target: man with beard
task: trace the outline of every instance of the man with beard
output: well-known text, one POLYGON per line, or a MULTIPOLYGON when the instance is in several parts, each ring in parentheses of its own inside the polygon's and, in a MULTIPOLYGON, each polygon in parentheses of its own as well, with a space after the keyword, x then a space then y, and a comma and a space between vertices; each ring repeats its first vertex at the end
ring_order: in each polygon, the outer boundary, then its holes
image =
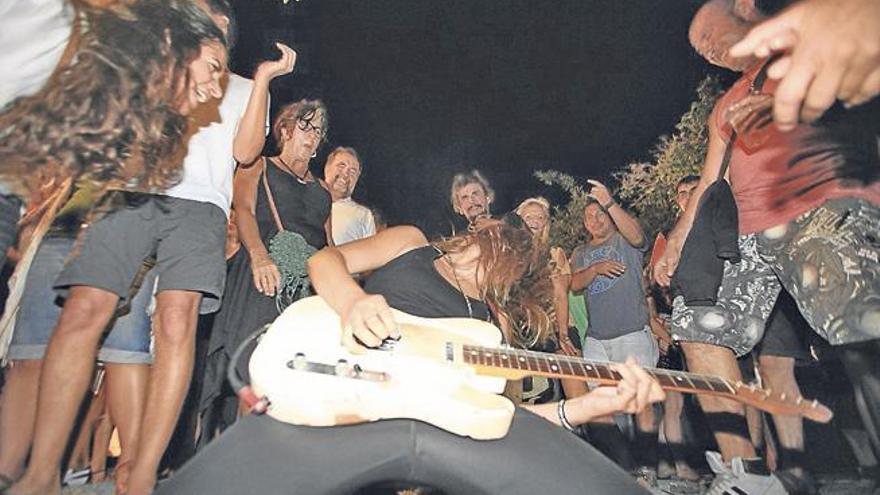
POLYGON ((472 232, 479 226, 480 222, 491 218, 490 207, 495 198, 495 194, 489 183, 479 171, 473 170, 468 173, 461 173, 454 176, 451 188, 451 201, 454 211, 466 219, 468 223, 467 230, 472 232))
POLYGON ((353 148, 340 146, 330 153, 324 166, 324 181, 331 195, 332 201, 331 220, 333 241, 336 246, 349 242, 371 236, 376 233, 376 227, 372 211, 354 201, 351 197, 357 184, 362 168, 361 162, 357 153, 353 148))

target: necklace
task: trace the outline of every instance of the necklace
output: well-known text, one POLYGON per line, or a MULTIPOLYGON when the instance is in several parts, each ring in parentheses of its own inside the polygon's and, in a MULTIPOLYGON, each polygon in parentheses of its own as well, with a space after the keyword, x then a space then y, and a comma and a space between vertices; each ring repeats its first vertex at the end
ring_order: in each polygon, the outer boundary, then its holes
MULTIPOLYGON (((457 271, 448 253, 444 253, 444 258, 449 266, 458 289, 465 301, 469 318, 474 318, 473 309, 469 298, 463 289, 462 285, 458 276, 457 271)), ((489 320, 487 317, 487 321, 489 320)))
POLYGON ((283 170, 296 178, 299 183, 303 184, 307 184, 307 179, 310 172, 307 166, 305 173, 301 176, 295 173, 292 168, 279 154, 276 158, 283 166, 283 170))

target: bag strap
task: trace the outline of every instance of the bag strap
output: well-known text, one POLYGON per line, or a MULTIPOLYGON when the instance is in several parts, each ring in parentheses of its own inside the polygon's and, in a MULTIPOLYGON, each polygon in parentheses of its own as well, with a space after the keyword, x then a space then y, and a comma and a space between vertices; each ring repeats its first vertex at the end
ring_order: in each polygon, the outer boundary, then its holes
MULTIPOLYGON (((763 86, 767 78, 767 72, 771 64, 779 57, 778 56, 767 60, 751 83, 749 89, 749 95, 753 95, 759 93, 763 86)), ((719 174, 716 180, 722 180, 727 172, 732 153, 733 146, 737 138, 737 134, 736 130, 733 130, 726 146, 725 152, 719 174)))
POLYGON ((263 183, 268 200, 269 205, 279 232, 285 230, 279 214, 277 210, 272 192, 268 182, 268 176, 267 172, 268 164, 266 157, 263 157, 263 183))

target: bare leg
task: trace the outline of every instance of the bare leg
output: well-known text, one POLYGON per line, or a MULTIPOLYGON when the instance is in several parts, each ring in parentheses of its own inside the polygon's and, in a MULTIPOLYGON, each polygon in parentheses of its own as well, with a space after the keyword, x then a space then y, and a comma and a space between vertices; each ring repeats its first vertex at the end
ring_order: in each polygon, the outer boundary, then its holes
POLYGON ((93 398, 93 403, 100 406, 100 413, 94 422, 92 440, 92 444, 90 460, 91 476, 90 483, 100 483, 106 480, 106 464, 107 452, 111 435, 113 429, 113 425, 108 414, 106 401, 107 391, 105 377, 105 382, 97 395, 93 398))
POLYGON ((155 484, 157 469, 175 427, 190 381, 194 356, 195 333, 201 294, 196 292, 175 290, 165 290, 157 295, 157 308, 154 319, 155 357, 150 376, 142 430, 150 433, 141 438, 136 458, 129 480, 129 495, 138 495, 151 493, 155 484))
MULTIPOLYGON (((789 397, 800 397, 800 391, 795 378, 794 370, 795 358, 766 355, 762 355, 758 358, 765 388, 773 390, 774 393, 783 392, 789 397)), ((773 419, 782 451, 794 454, 804 452, 803 423, 802 418, 798 416, 773 415, 773 419)), ((803 476, 803 466, 799 465, 800 458, 788 468, 792 473, 799 476, 803 476)), ((784 467, 785 460, 784 453, 782 461, 784 467)))
MULTIPOLYGON (((735 382, 741 380, 741 374, 734 355, 730 349, 714 345, 694 342, 682 342, 681 346, 687 359, 688 369, 692 372, 714 374, 735 382)), ((749 438, 734 432, 714 430, 714 435, 724 460, 729 462, 733 457, 752 458, 756 457, 755 449, 749 438)), ((702 408, 707 415, 717 414, 724 415, 736 422, 736 417, 742 418, 742 429, 746 430, 744 406, 734 401, 700 394, 698 398, 702 408)))
POLYGON ((33 439, 38 390, 42 360, 16 360, 5 371, 5 383, 0 401, 0 475, 14 480, 21 476, 24 470, 24 464, 33 439))
POLYGON ((111 422, 118 427, 121 452, 115 474, 116 493, 126 493, 128 477, 139 443, 149 377, 149 365, 143 364, 118 364, 106 363, 106 374, 105 389, 107 396, 107 404, 111 422))
POLYGON ((33 448, 30 463, 22 479, 9 490, 9 494, 60 494, 60 462, 80 404, 89 385, 96 357, 98 341, 110 319, 118 301, 118 296, 105 290, 86 286, 78 286, 72 288, 57 325, 49 342, 42 368, 33 448))
POLYGON ((664 404, 664 417, 662 421, 663 430, 667 444, 672 454, 677 478, 693 481, 699 479, 699 474, 688 464, 684 446, 684 438, 682 424, 682 418, 684 402, 684 397, 680 392, 668 391, 666 400, 664 404))
POLYGON ((104 412, 104 405, 102 392, 94 395, 91 388, 87 398, 90 399, 87 412, 81 422, 78 431, 75 431, 76 439, 69 459, 67 465, 67 469, 76 471, 88 467, 90 463, 91 451, 91 441, 94 430, 104 412))

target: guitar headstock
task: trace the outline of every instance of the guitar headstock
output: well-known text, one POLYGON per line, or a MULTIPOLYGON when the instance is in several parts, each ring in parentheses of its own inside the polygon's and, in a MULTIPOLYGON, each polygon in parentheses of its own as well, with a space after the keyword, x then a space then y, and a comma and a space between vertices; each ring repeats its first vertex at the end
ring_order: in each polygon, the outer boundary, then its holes
POLYGON ((833 418, 833 412, 827 407, 815 400, 809 400, 799 396, 796 397, 740 382, 733 384, 734 392, 731 397, 743 403, 772 414, 791 415, 798 415, 819 423, 827 423, 833 418))

